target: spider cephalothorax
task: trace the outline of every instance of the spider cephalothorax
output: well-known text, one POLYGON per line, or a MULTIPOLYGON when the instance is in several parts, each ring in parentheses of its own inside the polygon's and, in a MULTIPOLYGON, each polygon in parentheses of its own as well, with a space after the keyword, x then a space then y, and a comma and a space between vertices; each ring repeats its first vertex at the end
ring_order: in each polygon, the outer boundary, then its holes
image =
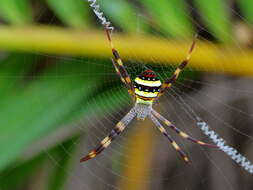
POLYGON ((175 150, 178 151, 182 158, 189 164, 189 160, 185 153, 183 152, 177 144, 167 132, 160 122, 162 122, 182 137, 197 144, 206 146, 217 147, 214 145, 208 144, 201 141, 197 140, 174 126, 171 122, 166 119, 156 111, 152 108, 153 102, 161 96, 166 90, 170 88, 174 81, 178 78, 179 74, 182 70, 187 64, 191 56, 191 54, 195 44, 195 39, 193 42, 189 51, 187 58, 178 66, 173 75, 162 83, 157 76, 154 71, 150 70, 146 70, 135 78, 134 82, 132 82, 125 68, 118 52, 114 47, 111 39, 110 32, 106 29, 107 36, 112 48, 112 53, 114 57, 112 60, 112 62, 118 75, 128 90, 129 94, 133 97, 134 105, 132 109, 117 123, 115 128, 111 132, 108 136, 103 139, 98 147, 92 151, 86 156, 79 160, 82 162, 90 159, 94 157, 103 151, 125 128, 136 116, 138 120, 139 119, 143 120, 148 117, 170 142, 175 150))

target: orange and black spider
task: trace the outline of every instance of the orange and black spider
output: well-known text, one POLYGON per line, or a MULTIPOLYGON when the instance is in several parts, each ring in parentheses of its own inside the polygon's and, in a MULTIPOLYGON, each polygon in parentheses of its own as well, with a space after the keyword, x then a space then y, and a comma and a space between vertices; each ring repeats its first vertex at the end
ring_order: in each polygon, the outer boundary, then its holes
POLYGON ((127 88, 129 93, 134 99, 134 105, 132 109, 117 123, 115 128, 111 132, 108 136, 103 139, 98 147, 90 152, 89 154, 81 159, 80 162, 83 162, 90 159, 95 157, 111 144, 111 143, 125 128, 135 117, 142 120, 146 119, 147 117, 151 119, 155 125, 164 135, 170 142, 173 147, 180 155, 186 163, 191 162, 187 156, 167 132, 160 122, 162 122, 182 137, 197 144, 207 146, 213 147, 217 147, 217 146, 210 144, 205 143, 194 138, 190 136, 176 127, 169 121, 162 116, 156 111, 152 107, 154 101, 158 99, 165 91, 171 87, 178 77, 180 73, 185 67, 189 61, 196 42, 196 37, 193 41, 187 56, 185 60, 178 66, 173 75, 162 83, 157 76, 154 71, 150 70, 146 70, 135 78, 134 82, 132 82, 126 69, 125 68, 118 52, 114 47, 109 30, 106 28, 106 33, 112 49, 112 53, 114 57, 112 61, 116 71, 120 78, 127 88))

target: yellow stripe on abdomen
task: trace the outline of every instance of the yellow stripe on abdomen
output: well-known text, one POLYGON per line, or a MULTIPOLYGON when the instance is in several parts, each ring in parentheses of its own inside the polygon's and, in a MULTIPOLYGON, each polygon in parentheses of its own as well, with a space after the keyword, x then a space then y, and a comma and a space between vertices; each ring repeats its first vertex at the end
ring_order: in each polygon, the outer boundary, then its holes
POLYGON ((140 90, 136 88, 135 89, 135 94, 140 95, 138 96, 142 96, 148 98, 153 98, 157 97, 158 93, 159 92, 147 92, 140 90))
POLYGON ((147 104, 153 104, 154 99, 146 100, 139 97, 136 98, 136 103, 147 104))
POLYGON ((149 80, 151 81, 147 80, 143 80, 138 77, 135 79, 135 82, 141 85, 143 85, 151 87, 157 87, 161 86, 161 81, 159 80, 155 81, 149 80))

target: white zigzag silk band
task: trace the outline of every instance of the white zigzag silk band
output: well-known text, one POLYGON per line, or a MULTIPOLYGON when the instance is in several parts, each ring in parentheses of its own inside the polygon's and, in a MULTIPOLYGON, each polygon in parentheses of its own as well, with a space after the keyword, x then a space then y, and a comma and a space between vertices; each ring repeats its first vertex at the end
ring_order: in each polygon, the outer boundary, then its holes
POLYGON ((197 120, 197 125, 205 135, 209 137, 217 146, 218 148, 226 154, 233 160, 237 163, 243 168, 247 171, 252 174, 253 172, 253 165, 246 157, 241 154, 235 149, 234 148, 227 145, 225 145, 225 140, 220 137, 217 133, 209 128, 208 124, 199 117, 197 115, 193 109, 184 101, 184 99, 179 96, 179 99, 181 102, 185 107, 188 113, 197 120))
POLYGON ((103 12, 100 10, 100 6, 98 5, 96 1, 98 0, 86 0, 90 3, 90 7, 94 10, 93 11, 99 19, 101 22, 101 24, 108 30, 112 30, 110 31, 114 30, 114 27, 109 25, 111 25, 111 22, 107 21, 108 20, 104 17, 106 16, 103 16, 103 12))
POLYGON ((220 137, 219 136, 216 132, 210 129, 209 128, 208 124, 199 118, 197 118, 198 122, 197 121, 197 126, 202 130, 204 134, 208 136, 219 148, 221 150, 225 153, 237 163, 246 170, 250 173, 253 173, 253 164, 245 157, 241 154, 235 149, 234 148, 227 145, 225 145, 225 140, 220 137))

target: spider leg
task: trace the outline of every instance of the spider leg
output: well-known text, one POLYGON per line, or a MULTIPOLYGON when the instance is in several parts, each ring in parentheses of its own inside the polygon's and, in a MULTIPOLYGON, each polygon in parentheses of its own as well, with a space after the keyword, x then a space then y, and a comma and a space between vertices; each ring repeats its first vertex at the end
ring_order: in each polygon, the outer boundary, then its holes
POLYGON ((158 113, 157 111, 153 110, 152 109, 152 114, 159 119, 170 128, 173 130, 182 137, 192 142, 200 145, 207 146, 215 148, 219 148, 215 145, 209 144, 198 140, 192 137, 179 129, 168 120, 158 113))
POLYGON ((110 43, 112 51, 112 53, 114 57, 113 64, 115 68, 116 71, 120 77, 122 82, 125 83, 128 89, 128 91, 130 95, 134 95, 134 89, 133 84, 129 75, 123 64, 123 62, 118 52, 114 47, 114 45, 111 38, 110 32, 107 28, 106 30, 105 28, 108 40, 110 43))
POLYGON ((158 96, 159 97, 169 88, 170 88, 175 81, 176 81, 181 71, 185 68, 189 61, 191 57, 193 50, 194 49, 197 37, 197 34, 194 39, 188 52, 188 54, 185 60, 182 61, 180 65, 179 65, 175 71, 172 76, 164 81, 160 90, 160 92, 158 96))
POLYGON ((153 122, 163 135, 167 137, 173 147, 180 155, 187 164, 190 164, 190 161, 186 154, 183 152, 179 146, 166 131, 157 119, 151 114, 150 113, 150 118, 153 122))
POLYGON ((135 116, 136 114, 133 108, 123 117, 123 119, 116 124, 115 128, 111 131, 109 135, 104 138, 100 143, 100 144, 97 148, 93 150, 87 155, 80 159, 80 162, 83 162, 95 157, 111 144, 111 143, 125 128, 132 120, 135 116))
POLYGON ((131 90, 131 86, 128 86, 130 85, 126 82, 125 78, 124 78, 119 70, 119 69, 114 59, 111 59, 117 74, 120 78, 121 80, 125 85, 125 88, 126 86, 130 95, 133 95, 133 91, 131 90))

